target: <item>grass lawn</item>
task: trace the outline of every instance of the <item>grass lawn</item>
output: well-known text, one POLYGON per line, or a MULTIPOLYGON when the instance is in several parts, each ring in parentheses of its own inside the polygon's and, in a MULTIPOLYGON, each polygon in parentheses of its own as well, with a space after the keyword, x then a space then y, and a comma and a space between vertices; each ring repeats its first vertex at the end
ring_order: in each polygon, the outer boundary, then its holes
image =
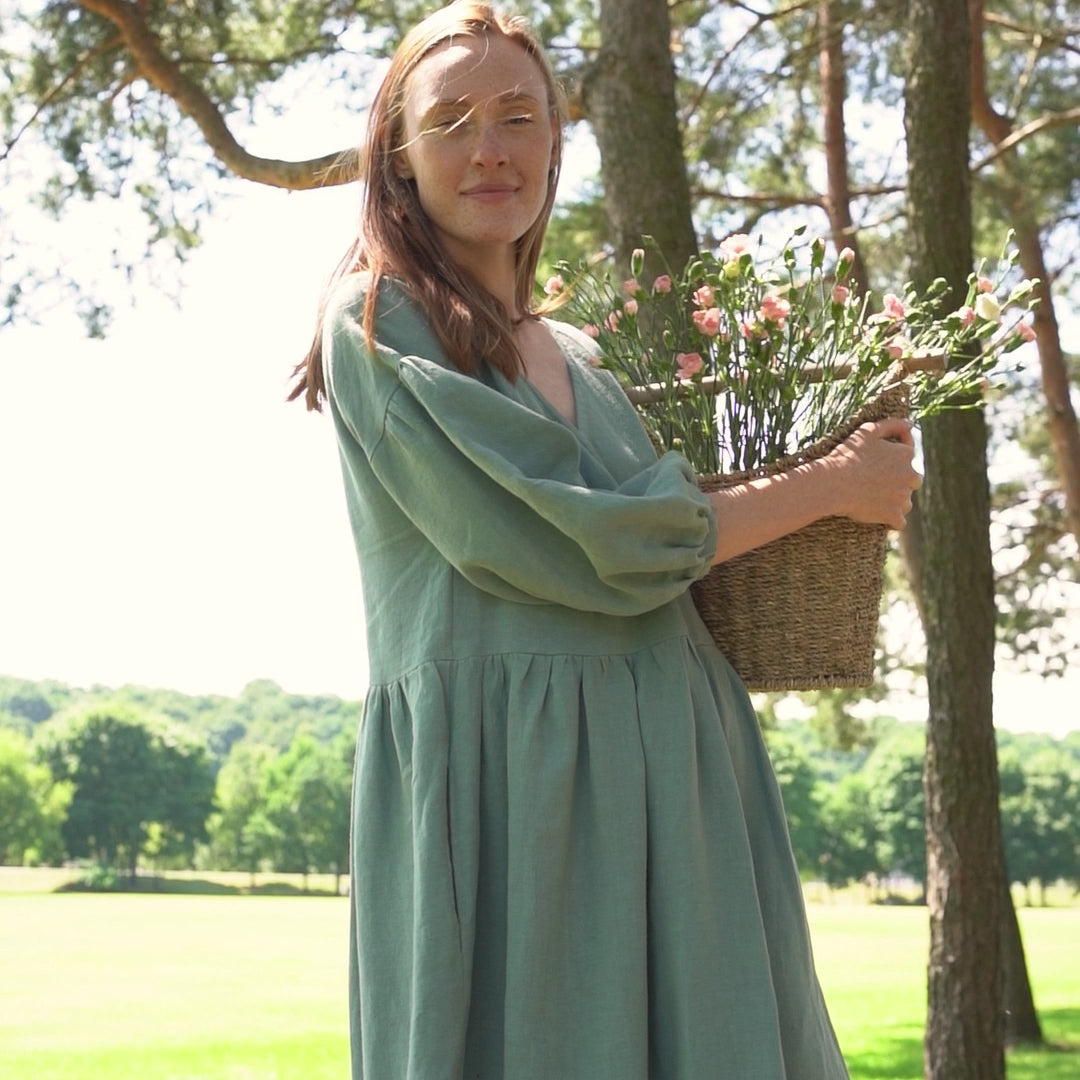
MULTIPOLYGON (((926 1003, 926 965, 928 950, 928 914, 923 907, 810 905, 809 913, 819 973, 853 1080, 922 1080, 922 1042, 926 1003)), ((1059 1049, 1009 1052, 1008 1080, 1080 1080, 1080 907, 1018 910, 1036 1003, 1046 1038, 1059 1049)))
POLYGON ((334 898, 94 894, 0 894, 0 1076, 7 1080, 343 1080, 348 1074, 347 1015, 347 900, 334 898))
MULTIPOLYGON (((258 896, 124 895, 14 892, 0 895, 0 1076, 7 1080, 344 1080, 348 1075, 346 1015, 347 902, 343 899, 258 896)), ((810 911, 820 973, 854 1080, 920 1080, 927 923, 925 908, 812 905, 810 911)), ((1080 908, 1020 911, 1038 1005, 1049 1037, 1074 1049, 1010 1055, 1009 1080, 1077 1080, 1080 1076, 1080 908)))

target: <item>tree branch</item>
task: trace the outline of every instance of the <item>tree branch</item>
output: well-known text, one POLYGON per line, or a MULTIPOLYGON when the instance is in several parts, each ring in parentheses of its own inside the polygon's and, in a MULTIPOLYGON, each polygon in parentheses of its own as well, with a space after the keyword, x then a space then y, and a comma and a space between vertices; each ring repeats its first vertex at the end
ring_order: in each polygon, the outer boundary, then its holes
POLYGON ((1045 130, 1080 124, 1080 106, 1062 112, 1048 113, 1012 131, 999 141, 995 140, 995 148, 972 166, 972 171, 977 172, 995 161, 1026 139, 1045 130))
POLYGON ((255 156, 244 149, 232 134, 217 106, 199 85, 185 74, 178 63, 166 56, 156 35, 150 30, 140 9, 122 0, 77 0, 83 8, 107 20, 116 27, 142 75, 151 85, 174 101, 183 113, 195 122, 211 150, 228 169, 239 177, 272 186, 295 190, 303 190, 346 183, 359 178, 359 156, 355 148, 304 161, 286 161, 255 156))
POLYGON ((24 134, 37 120, 42 113, 78 75, 89 62, 124 43, 121 35, 116 35, 81 57, 61 81, 48 92, 38 104, 33 113, 19 129, 0 155, 0 163, 6 159, 24 134))
POLYGON ((760 12, 747 5, 729 1, 729 6, 742 10, 754 17, 755 22, 744 31, 724 52, 713 65, 712 69, 682 114, 681 121, 684 125, 696 114, 709 90, 710 85, 734 53, 766 23, 779 21, 787 16, 812 6, 815 0, 796 0, 787 6, 772 12, 760 12))
MULTIPOLYGON (((710 189, 706 187, 696 187, 693 193, 696 199, 711 198, 727 202, 751 205, 760 205, 780 207, 809 206, 825 209, 827 204, 827 197, 819 193, 798 194, 781 192, 736 194, 727 191, 710 189)), ((866 198, 903 193, 906 188, 902 185, 875 185, 849 191, 850 199, 866 198)))
POLYGON ((1042 28, 1035 28, 1017 23, 1001 15, 983 11, 983 18, 984 22, 1019 34, 1030 39, 1040 38, 1044 41, 1072 52, 1080 52, 1080 47, 1072 42, 1071 38, 1080 31, 1070 28, 1064 28, 1059 32, 1042 28))

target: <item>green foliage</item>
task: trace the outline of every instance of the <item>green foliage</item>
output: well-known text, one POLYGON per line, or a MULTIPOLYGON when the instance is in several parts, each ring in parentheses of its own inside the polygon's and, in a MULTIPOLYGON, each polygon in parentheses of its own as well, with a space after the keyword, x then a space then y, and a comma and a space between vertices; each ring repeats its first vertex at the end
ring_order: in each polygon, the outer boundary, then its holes
MULTIPOLYGON (((36 725, 34 741, 0 728, 0 822, 29 820, 6 807, 35 805, 48 825, 40 838, 24 823, 1 835, 17 841, 0 845, 3 860, 50 862, 83 857, 130 870, 132 845, 140 858, 159 866, 191 866, 194 852, 199 868, 341 873, 347 872, 351 764, 361 705, 335 698, 288 695, 270 681, 253 682, 237 698, 197 697, 146 688, 76 690, 59 684, 0 679, 0 702, 16 693, 40 713, 43 699, 58 709, 54 718, 36 725), (228 742, 229 753, 214 761, 202 746, 214 734, 228 742), (102 780, 109 775, 126 778, 111 785, 102 780)), ((897 872, 923 879, 922 784, 923 727, 882 718, 870 720, 854 718, 841 695, 803 696, 820 711, 834 708, 854 724, 849 739, 837 741, 834 722, 779 720, 767 699, 763 713, 770 752, 785 802, 793 846, 803 875, 836 887, 897 872)), ((1077 846, 1080 840, 1080 730, 1063 738, 999 733, 1003 830, 1013 881, 1045 883, 1061 878, 1080 884, 1077 846)))
POLYGON ((73 794, 62 834, 69 855, 90 858, 110 867, 124 865, 133 876, 152 823, 158 823, 158 852, 191 856, 196 842, 205 837, 205 821, 211 806, 213 783, 205 748, 175 728, 131 712, 115 709, 83 712, 54 722, 42 733, 36 745, 37 754, 57 779, 71 783, 73 794))
POLYGON ((59 863, 63 855, 62 826, 73 794, 71 784, 55 781, 48 768, 33 761, 28 741, 16 733, 0 729, 0 864, 19 864, 59 863))
POLYGON ((822 800, 817 860, 814 867, 823 881, 832 887, 840 887, 855 881, 863 881, 880 868, 876 853, 877 832, 872 814, 866 782, 860 774, 850 774, 828 787, 822 800))
POLYGON ((351 776, 351 750, 345 750, 343 741, 336 746, 321 745, 310 737, 301 735, 264 773, 264 812, 274 869, 306 875, 311 871, 344 874, 348 868, 351 776))
POLYGON ((246 870, 254 875, 262 862, 270 858, 272 833, 263 813, 264 795, 264 777, 277 755, 271 748, 243 740, 235 745, 217 776, 216 797, 217 810, 209 820, 210 852, 209 863, 215 866, 246 870))
POLYGON ((818 854, 820 841, 821 795, 816 771, 804 744, 784 730, 778 730, 771 735, 768 742, 770 757, 782 793, 793 851, 798 865, 807 870, 814 866, 818 854))
POLYGON ((923 760, 925 753, 925 731, 921 725, 899 725, 875 747, 861 770, 868 794, 868 807, 875 825, 877 865, 889 872, 898 872, 921 882, 926 875, 925 802, 923 786, 923 760))
POLYGON ((999 758, 1001 782, 1001 810, 1006 862, 1011 880, 1026 883, 1037 882, 1044 896, 1045 885, 1062 878, 1080 888, 1080 758, 1053 743, 1026 747, 1014 741, 1004 747, 999 758))
POLYGON ((0 675, 0 729, 15 730, 30 738, 39 724, 47 720, 72 699, 72 689, 56 682, 37 682, 0 675))
MULTIPOLYGON (((1044 414, 1045 400, 1040 385, 1027 377, 993 408, 995 450, 1022 450, 1028 467, 1013 470, 993 487, 996 588, 1000 641, 1006 657, 1021 667, 1048 675, 1062 675, 1080 659, 1080 639, 1068 615, 1066 590, 1080 581, 1077 541, 1066 524, 1064 498, 1056 477, 1056 468, 1044 414)), ((1071 367, 1073 385, 1080 389, 1080 366, 1075 359, 1071 367)))
MULTIPOLYGON (((785 802, 794 848, 804 877, 820 879, 833 888, 868 879, 887 881, 894 873, 923 883, 926 863, 923 775, 926 730, 922 724, 877 723, 872 749, 839 750, 822 741, 807 724, 781 724, 766 733, 785 802)), ((1033 881, 1041 887, 1062 879, 1080 888, 1080 732, 1060 741, 1043 735, 1014 735, 1007 732, 999 734, 1002 826, 1010 880, 1025 885, 1033 881)))

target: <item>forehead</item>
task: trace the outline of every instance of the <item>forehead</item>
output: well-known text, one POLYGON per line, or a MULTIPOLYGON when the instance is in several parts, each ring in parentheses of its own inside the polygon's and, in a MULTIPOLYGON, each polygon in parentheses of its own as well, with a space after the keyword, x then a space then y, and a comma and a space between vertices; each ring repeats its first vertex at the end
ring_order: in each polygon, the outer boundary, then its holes
POLYGON ((494 98, 530 97, 546 104, 548 87, 538 64, 523 48, 508 38, 497 35, 459 36, 438 46, 423 57, 409 75, 406 87, 406 111, 419 116, 440 102, 462 102, 474 104, 494 98))

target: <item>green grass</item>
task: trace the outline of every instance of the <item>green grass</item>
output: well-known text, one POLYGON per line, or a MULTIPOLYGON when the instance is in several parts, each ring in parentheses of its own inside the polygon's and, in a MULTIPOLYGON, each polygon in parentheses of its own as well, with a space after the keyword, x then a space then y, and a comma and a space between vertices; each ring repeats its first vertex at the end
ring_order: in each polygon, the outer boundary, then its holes
POLYGON ((27 894, 0 897, 0 1077, 12 1080, 342 1080, 348 1073, 346 1002, 347 903, 344 899, 161 895, 27 894))
MULTIPOLYGON (((926 1004, 926 963, 928 951, 928 916, 925 907, 811 905, 809 911, 819 974, 853 1080, 922 1080, 922 1043, 926 1004)), ((1080 908, 1020 909, 1019 915, 1036 1002, 1046 1039, 1057 1048, 1009 1051, 1008 1080, 1078 1080, 1080 1076, 1080 908)))
MULTIPOLYGON (((337 898, 50 893, 0 893, 0 1076, 7 1080, 342 1080, 349 1075, 346 1015, 347 901, 337 898)), ((821 979, 855 1080, 921 1080, 927 920, 925 908, 813 904, 810 913, 821 979)), ((1080 1075, 1080 908, 1020 910, 1037 1002, 1049 1038, 1073 1050, 1010 1053, 1009 1080, 1076 1080, 1080 1075)))

